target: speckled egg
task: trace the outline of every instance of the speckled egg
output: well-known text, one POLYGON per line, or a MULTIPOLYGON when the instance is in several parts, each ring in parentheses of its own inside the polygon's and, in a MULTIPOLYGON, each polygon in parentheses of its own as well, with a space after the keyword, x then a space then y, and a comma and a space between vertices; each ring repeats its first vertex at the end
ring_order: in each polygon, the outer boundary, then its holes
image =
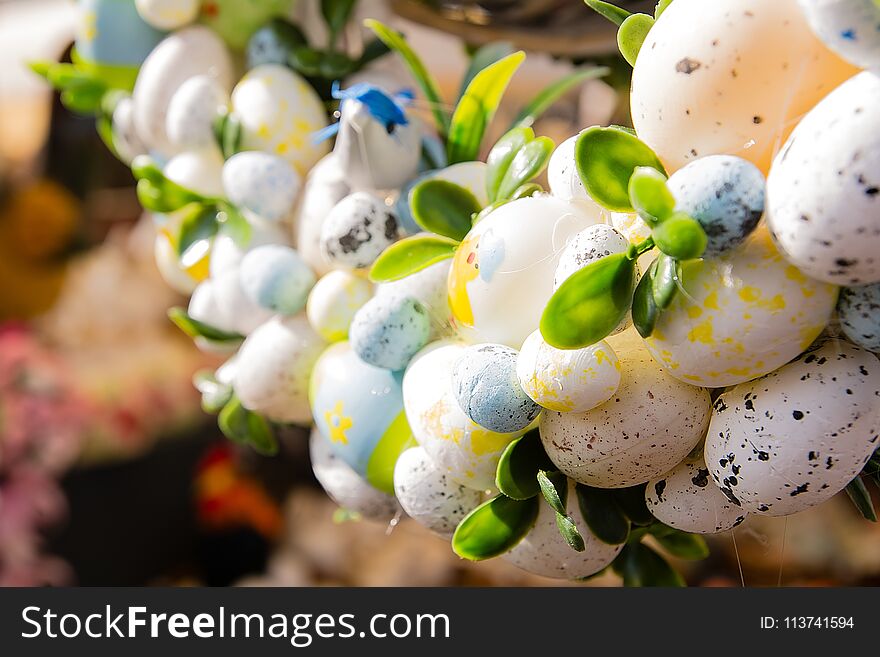
POLYGON ((701 224, 708 238, 705 258, 718 255, 739 245, 754 230, 764 213, 765 199, 765 180, 763 174, 750 162, 739 157, 724 155, 712 155, 695 160, 672 175, 668 181, 668 187, 676 201, 676 210, 687 213, 701 224))
POLYGON ((766 231, 759 228, 740 247, 717 258, 689 261, 683 265, 682 282, 686 294, 679 293, 668 309, 661 314, 654 331, 646 342, 651 353, 673 377, 688 383, 710 387, 735 385, 761 376, 783 365, 809 346, 829 322, 836 302, 837 287, 809 279, 784 259, 774 247, 766 231))
POLYGON ((326 261, 337 267, 354 268, 368 268, 386 248, 399 239, 400 235, 397 218, 381 198, 366 192, 356 192, 340 200, 327 216, 321 228, 320 244, 322 252, 326 261))
POLYGON ((283 245, 267 245, 253 249, 246 254, 241 263, 240 273, 243 290, 251 300, 262 308, 283 315, 294 315, 304 308, 311 289, 315 283, 315 275, 294 249, 283 245))
POLYGON ((106 0, 79 0, 80 13, 76 33, 76 58, 96 67, 103 76, 117 87, 130 89, 129 85, 137 73, 137 68, 164 37, 164 32, 152 26, 141 17, 132 1, 106 0))
POLYGON ((373 288, 370 282, 364 277, 346 270, 334 270, 320 278, 309 294, 306 310, 309 321, 314 329, 328 342, 347 340, 350 325, 357 311, 372 297, 373 288))
POLYGON ((258 150, 275 154, 288 161, 302 177, 330 150, 327 142, 316 144, 312 138, 314 133, 327 125, 327 116, 320 98, 313 89, 301 76, 284 66, 271 64, 257 67, 248 72, 236 86, 232 93, 232 107, 242 124, 242 150, 258 150))
POLYGON ((838 305, 838 310, 840 325, 846 337, 856 344, 875 353, 880 353, 880 283, 871 285, 853 288, 842 288, 838 305))
POLYGON ((267 245, 286 245, 290 241, 286 232, 278 223, 264 220, 252 215, 247 218, 250 228, 250 239, 245 243, 240 243, 225 231, 221 231, 214 239, 210 259, 210 274, 215 277, 227 271, 238 268, 246 253, 260 246, 267 245))
POLYGON ((845 341, 829 340, 818 348, 803 354, 787 365, 756 381, 738 386, 724 393, 716 401, 705 448, 705 460, 714 481, 730 500, 749 512, 773 516, 789 515, 824 502, 841 490, 859 473, 878 445, 880 429, 880 363, 875 355, 845 341))
POLYGON ((163 172, 168 179, 181 186, 204 196, 213 197, 223 196, 222 172, 224 161, 222 155, 216 146, 211 145, 199 150, 184 151, 172 158, 165 166, 163 172))
POLYGON ((407 416, 415 438, 441 470, 456 482, 476 490, 486 490, 494 485, 495 473, 500 456, 507 444, 523 433, 501 434, 485 429, 468 418, 456 400, 452 382, 452 370, 466 348, 465 344, 449 341, 439 341, 429 345, 413 359, 406 371, 403 382, 403 398, 407 416))
POLYGON ((336 204, 351 193, 351 189, 336 163, 334 155, 330 153, 319 161, 311 171, 306 179, 300 198, 294 224, 296 233, 295 244, 301 255, 319 275, 329 272, 332 268, 322 254, 320 241, 322 228, 324 221, 336 204))
POLYGON ((404 451, 397 460, 394 473, 394 490, 399 504, 408 515, 421 525, 444 537, 450 538, 460 521, 481 502, 481 493, 454 482, 436 466, 422 447, 413 447, 404 451))
POLYGON ((236 154, 227 160, 223 168, 222 176, 224 189, 228 199, 237 206, 270 221, 281 221, 290 215, 301 187, 301 179, 298 173, 282 158, 263 152, 251 151, 236 154))
POLYGON ((596 574, 610 564, 623 548, 623 545, 609 545, 599 540, 590 530, 583 519, 579 508, 574 486, 570 483, 567 496, 566 509, 573 520, 585 544, 585 549, 580 552, 574 551, 561 536, 556 523, 556 513, 549 505, 539 499, 539 511, 535 526, 516 547, 502 557, 506 561, 525 571, 541 576, 559 579, 580 579, 596 574))
POLYGON ((854 77, 830 94, 803 118, 775 160, 767 182, 767 222, 779 247, 789 261, 811 277, 840 285, 864 285, 880 281, 880 78, 866 71, 854 77))
POLYGON ((403 407, 403 398, 401 385, 402 373, 374 367, 361 361, 346 342, 341 342, 330 346, 321 356, 312 375, 309 397, 316 426, 329 441, 334 452, 370 484, 386 493, 393 493, 393 478, 394 466, 401 451, 410 445, 412 436, 403 407))
POLYGON ((460 162, 441 169, 430 170, 414 178, 403 187, 395 205, 395 211, 399 218, 403 230, 410 234, 415 234, 422 230, 414 220, 410 208, 410 195, 414 187, 419 183, 425 180, 436 179, 454 183, 463 187, 472 193, 483 208, 489 204, 486 188, 486 163, 479 161, 460 162))
POLYGON ((567 350, 556 349, 545 342, 539 330, 535 331, 525 341, 517 359, 516 372, 521 387, 529 397, 542 407, 555 411, 580 413, 588 411, 609 400, 616 392, 620 383, 620 363, 616 354, 607 342, 601 341, 583 349, 567 350))
POLYGON ((600 221, 598 208, 584 203, 568 202, 546 195, 517 200, 503 205, 477 224, 468 234, 457 249, 450 271, 448 285, 450 305, 457 328, 464 337, 473 343, 500 343, 518 349, 529 334, 537 328, 545 306, 553 292, 553 278, 559 258, 567 243, 577 233, 600 221))
POLYGON ((451 313, 448 300, 447 281, 452 260, 446 259, 397 281, 382 283, 376 286, 376 296, 382 296, 387 295, 410 296, 418 300, 425 309, 431 319, 435 335, 441 335, 448 332, 451 313))
POLYGON ((358 513, 366 519, 377 520, 391 520, 398 512, 399 506, 394 496, 373 487, 332 451, 330 441, 313 428, 309 442, 309 458, 314 475, 329 497, 342 508, 358 513))
POLYGON ((509 347, 496 344, 482 344, 468 347, 461 355, 453 368, 452 377, 453 392, 461 408, 469 418, 484 428, 501 433, 509 433, 526 429, 539 415, 541 408, 523 390, 518 380, 516 370, 518 353, 509 347))
POLYGON ((716 0, 708 4, 702 0, 676 0, 662 13, 642 46, 633 71, 631 101, 632 121, 640 138, 654 149, 671 172, 699 157, 714 154, 738 155, 754 163, 766 174, 775 151, 794 126, 796 120, 856 70, 825 47, 810 29, 795 0, 716 0))
POLYGON ((197 75, 185 81, 172 96, 168 105, 166 119, 166 133, 171 144, 180 149, 192 149, 203 148, 217 143, 214 131, 214 123, 220 112, 225 111, 229 103, 229 94, 211 75, 197 75))
POLYGON ((832 50, 854 65, 876 72, 880 71, 880 5, 874 0, 798 0, 810 26, 821 40, 832 50))
POLYGON ((702 534, 711 534, 730 530, 743 522, 747 514, 739 505, 732 502, 713 484, 700 449, 663 476, 648 483, 645 494, 646 504, 653 515, 665 524, 683 531, 702 534))
POLYGON ((142 19, 154 27, 161 30, 175 30, 195 21, 198 16, 201 4, 200 0, 135 0, 136 8, 142 19))
POLYGON ((674 380, 654 361, 633 330, 609 338, 608 342, 617 354, 621 364, 621 378, 618 390, 608 401, 585 413, 562 413, 548 410, 542 414, 540 424, 541 440, 549 457, 563 473, 581 483, 600 488, 623 488, 643 483, 668 471, 685 458, 704 436, 711 414, 709 391, 674 380))
POLYGON ((349 340, 354 351, 363 361, 371 365, 391 370, 403 370, 415 354, 427 344, 431 331, 431 321, 425 309, 420 302, 411 297, 386 295, 375 297, 362 306, 355 314, 349 330, 349 340))
POLYGON ((290 318, 275 318, 262 325, 247 338, 239 351, 233 387, 242 404, 248 409, 262 414, 274 422, 304 424, 309 422, 311 417, 308 396, 310 375, 326 343, 311 328, 303 315, 290 318))
POLYGON ((551 194, 555 197, 565 200, 591 200, 578 174, 575 157, 576 144, 579 133, 563 141, 553 152, 548 164, 547 176, 551 194))

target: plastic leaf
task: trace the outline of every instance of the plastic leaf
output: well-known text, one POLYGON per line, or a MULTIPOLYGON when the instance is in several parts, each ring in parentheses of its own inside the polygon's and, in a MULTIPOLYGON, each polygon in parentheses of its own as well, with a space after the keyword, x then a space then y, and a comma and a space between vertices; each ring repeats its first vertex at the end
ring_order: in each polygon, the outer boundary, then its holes
POLYGON ((619 26, 632 14, 628 11, 614 5, 610 3, 599 0, 585 0, 585 4, 592 9, 607 19, 619 26))
POLYGON ((530 126, 554 104, 567 93, 587 80, 600 78, 610 74, 610 69, 606 67, 597 67, 578 70, 552 83, 537 94, 529 104, 524 107, 513 122, 512 127, 530 126))
POLYGON ((438 179, 429 179, 417 184, 411 192, 410 199, 412 215, 417 224, 425 230, 459 241, 465 237, 472 227, 472 217, 483 209, 470 191, 454 183, 438 179))
POLYGON ((492 148, 487 158, 486 188, 490 204, 500 199, 498 191, 510 165, 514 158, 520 150, 535 138, 534 131, 528 127, 519 127, 511 130, 501 137, 492 148))
POLYGON ((634 292, 632 303, 631 314, 634 326, 642 338, 647 338, 652 334, 656 325, 660 312, 653 295, 653 276, 657 269, 657 260, 655 260, 647 272, 643 274, 634 292))
POLYGON ((184 209, 185 215, 181 222, 178 243, 178 254, 182 261, 188 260, 187 253, 199 242, 210 240, 218 232, 217 211, 215 207, 193 203, 184 209))
POLYGON ((356 3, 356 0, 321 0, 321 12, 329 30, 330 34, 330 43, 331 47, 334 45, 339 35, 343 30, 356 3))
POLYGON ((541 491, 536 477, 539 470, 551 470, 555 467, 543 448, 538 430, 533 430, 508 444, 501 456, 496 471, 496 485, 499 491, 510 498, 524 500, 535 496, 541 491))
POLYGON ((221 383, 217 380, 213 371, 209 370, 201 370, 193 376, 193 383, 196 388, 201 394, 201 407, 206 413, 213 414, 219 413, 227 403, 231 400, 232 394, 232 390, 231 386, 221 383))
POLYGON ((510 42, 492 42, 478 48, 471 58, 469 66, 462 80, 458 97, 461 98, 474 77, 482 70, 516 51, 514 47, 510 42))
POLYGON ((618 47, 623 57, 631 66, 635 66, 638 55, 643 44, 654 24, 654 18, 646 14, 633 14, 626 19, 620 26, 617 36, 618 47))
MULTIPOLYGON (((654 15, 655 20, 659 18, 662 13, 669 7, 673 0, 659 0, 656 5, 654 15)), ((880 0, 876 1, 880 2, 880 0)))
POLYGON ((651 286, 653 301, 659 310, 666 310, 674 299, 678 291, 679 272, 680 268, 678 261, 664 254, 660 254, 656 260, 656 267, 652 267, 651 286))
POLYGON ((590 487, 582 484, 577 484, 576 491, 580 510, 584 520, 592 532, 599 540, 612 545, 618 545, 627 541, 630 529, 630 523, 617 504, 612 491, 590 487))
POLYGON ((857 477, 848 484, 845 490, 850 499, 865 519, 873 522, 877 521, 876 513, 869 493, 861 477, 857 477))
POLYGON ((675 199, 668 188, 666 176, 656 169, 651 167, 637 167, 633 172, 628 185, 628 192, 631 205, 645 222, 653 226, 667 218, 675 211, 675 199))
POLYGON ((567 514, 566 504, 567 492, 567 478, 559 472, 549 472, 542 470, 538 470, 536 477, 541 492, 545 500, 556 513, 563 515, 567 514))
POLYGON ((670 554, 681 559, 694 560, 704 559, 709 556, 709 548, 702 536, 685 532, 663 525, 651 528, 650 532, 663 549, 670 554))
POLYGON ((539 510, 539 501, 537 497, 526 500, 514 500, 503 495, 498 495, 477 507, 466 516, 457 527, 452 539, 452 547, 454 552, 461 557, 473 561, 479 561, 495 557, 507 552, 517 545, 534 526, 539 510))
POLYGON ((185 333, 192 338, 196 338, 200 337, 211 341, 220 342, 235 342, 243 340, 244 336, 238 334, 222 331, 190 317, 183 308, 175 307, 168 311, 168 318, 185 333))
POLYGON ((677 260, 687 260, 700 258, 705 251, 708 241, 707 235, 699 222, 683 213, 677 212, 652 230, 652 236, 657 247, 665 254, 677 260))
POLYGON ((218 418, 218 425, 225 436, 234 442, 251 445, 258 453, 268 456, 276 455, 278 451, 278 444, 267 421, 259 415, 246 409, 237 398, 233 396, 220 412, 218 418))
POLYGON ((522 186, 540 174, 544 170, 555 147, 554 141, 547 137, 539 137, 522 147, 515 155, 506 172, 498 190, 498 198, 505 199, 510 197, 522 186))
POLYGON ((576 526, 572 519, 568 516, 556 513, 556 522, 558 530, 565 541, 574 551, 583 552, 585 549, 585 543, 576 526))
POLYGON ((370 272, 370 279, 376 283, 394 281, 399 280, 424 269, 436 263, 454 256, 458 243, 447 238, 428 235, 416 235, 397 242, 386 249, 374 263, 370 272))
POLYGON ((241 212, 234 206, 225 202, 221 202, 217 218, 221 225, 224 233, 230 236, 237 245, 243 248, 247 247, 251 240, 252 236, 252 228, 250 224, 241 212))
POLYGON ((624 585, 628 587, 682 587, 686 585, 680 574, 674 570, 664 558, 652 549, 640 543, 633 543, 626 546, 612 565, 623 577, 624 585))

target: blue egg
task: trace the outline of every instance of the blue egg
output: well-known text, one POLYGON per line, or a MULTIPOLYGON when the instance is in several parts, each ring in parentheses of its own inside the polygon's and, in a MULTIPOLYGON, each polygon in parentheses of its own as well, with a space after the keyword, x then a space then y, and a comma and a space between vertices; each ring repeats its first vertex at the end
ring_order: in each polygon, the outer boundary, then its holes
POLYGON ((453 389, 460 406, 470 419, 487 429, 501 433, 510 433, 523 430, 537 418, 541 409, 523 390, 517 378, 516 367, 518 352, 510 347, 498 344, 484 344, 468 347, 454 366, 452 377, 453 389))
POLYGON ((880 353, 880 282, 870 285, 846 288, 842 288, 838 305, 838 310, 841 327, 847 338, 857 345, 876 353, 880 353))
POLYGON ((305 307, 309 293, 316 281, 314 273, 294 249, 281 245, 267 245, 255 248, 245 255, 241 263, 240 273, 241 285, 246 295, 258 306, 283 315, 294 315, 305 307))
POLYGON ((384 295, 375 297, 369 301, 355 314, 349 332, 349 339, 353 349, 362 360, 372 365, 394 371, 403 370, 415 354, 427 344, 431 331, 431 321, 428 312, 422 303, 412 297, 399 295, 384 295))
POLYGON ((706 257, 718 255, 739 245, 756 227, 764 212, 765 202, 765 179, 760 170, 751 163, 741 158, 727 155, 714 155, 698 159, 673 174, 668 181, 669 188, 676 200, 676 210, 685 212, 701 224, 708 238, 706 257))
POLYGON ((77 33, 76 45, 77 57, 87 62, 104 65, 127 67, 138 67, 164 37, 165 33, 151 26, 142 19, 136 8, 134 0, 80 0, 81 11, 80 24, 77 33))

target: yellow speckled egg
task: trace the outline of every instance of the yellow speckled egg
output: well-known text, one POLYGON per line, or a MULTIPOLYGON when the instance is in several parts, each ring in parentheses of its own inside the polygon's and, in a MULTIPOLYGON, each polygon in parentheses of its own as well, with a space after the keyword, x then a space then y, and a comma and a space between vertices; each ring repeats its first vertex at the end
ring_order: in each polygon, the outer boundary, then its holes
POLYGON ((631 105, 633 122, 639 136, 654 149, 672 172, 700 156, 723 153, 740 156, 753 162, 766 173, 773 156, 801 116, 838 85, 857 71, 829 50, 815 37, 795 0, 677 0, 664 11, 643 44, 633 71, 631 105))
POLYGON ((373 287, 369 280, 362 276, 346 270, 334 270, 320 278, 309 294, 306 312, 310 323, 317 333, 330 343, 347 339, 351 322, 358 310, 372 297, 373 287))
POLYGON ((669 308, 661 314, 653 334, 645 341, 652 354, 672 376, 689 383, 709 387, 731 386, 757 378, 780 367, 806 349, 827 325, 836 302, 838 287, 808 278, 779 254, 765 229, 761 227, 740 247, 718 258, 686 262, 681 276, 687 294, 679 293, 669 308))
POLYGON ((501 343, 517 349, 538 326, 542 312, 553 291, 554 274, 561 254, 567 243, 584 228, 601 222, 599 208, 593 203, 561 200, 545 194, 510 202, 494 211, 471 230, 458 248, 451 267, 448 283, 450 304, 454 320, 461 336, 476 343, 501 343))
POLYGON ((275 154, 285 159, 303 176, 329 151, 329 142, 313 143, 312 134, 327 125, 327 116, 320 98, 306 81, 296 73, 283 66, 270 64, 256 67, 247 73, 232 92, 232 106, 242 123, 242 150, 259 150, 275 154))
POLYGON ((469 419, 456 400, 452 384, 452 369, 467 347, 462 343, 451 341, 440 341, 430 345, 416 355, 406 370, 403 381, 403 400, 407 418, 415 438, 442 471, 447 473, 451 479, 465 486, 478 490, 486 490, 493 485, 498 461, 503 450, 511 441, 524 432, 505 434, 489 431, 469 419))

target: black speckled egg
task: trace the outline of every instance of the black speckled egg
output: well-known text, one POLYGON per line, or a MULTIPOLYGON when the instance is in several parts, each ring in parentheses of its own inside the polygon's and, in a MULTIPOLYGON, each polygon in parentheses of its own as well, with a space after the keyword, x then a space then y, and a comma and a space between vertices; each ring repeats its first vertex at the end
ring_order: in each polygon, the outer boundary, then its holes
POLYGON ((841 327, 846 336, 854 343, 876 353, 880 352, 880 283, 852 288, 842 288, 838 305, 838 310, 841 327))
POLYGON ((382 199, 366 192, 356 192, 344 198, 332 209, 326 218, 321 229, 320 246, 325 259, 334 267, 355 269, 369 267, 386 248, 399 239, 400 233, 397 217, 382 199))

